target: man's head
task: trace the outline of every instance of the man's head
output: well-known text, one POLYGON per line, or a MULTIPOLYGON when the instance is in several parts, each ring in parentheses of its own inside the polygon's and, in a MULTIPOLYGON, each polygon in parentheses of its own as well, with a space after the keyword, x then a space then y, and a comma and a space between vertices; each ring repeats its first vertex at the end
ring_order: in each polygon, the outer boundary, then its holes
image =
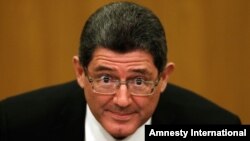
POLYGON ((150 10, 140 6, 133 3, 125 2, 117 2, 105 6, 96 11, 88 20, 85 25, 82 32, 80 46, 79 55, 81 63, 85 66, 89 66, 88 65, 96 48, 103 47, 112 50, 116 52, 123 53, 132 51, 137 50, 143 50, 149 52, 152 56, 155 64, 159 72, 162 71, 166 64, 167 60, 167 48, 165 34, 163 27, 158 19, 150 10))
POLYGON ((160 97, 160 93, 164 90, 167 84, 168 77, 174 67, 172 63, 167 63, 167 48, 164 30, 158 18, 149 10, 136 4, 127 2, 117 2, 106 5, 95 12, 87 21, 82 32, 79 53, 79 59, 76 55, 73 59, 77 78, 79 84, 84 90, 85 97, 91 111, 97 120, 111 135, 117 138, 125 137, 132 134, 151 117, 158 103, 160 97))

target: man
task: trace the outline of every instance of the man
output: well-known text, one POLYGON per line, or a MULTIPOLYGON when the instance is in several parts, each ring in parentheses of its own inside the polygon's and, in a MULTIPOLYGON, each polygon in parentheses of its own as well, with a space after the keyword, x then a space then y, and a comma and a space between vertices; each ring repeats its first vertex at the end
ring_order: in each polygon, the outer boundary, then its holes
POLYGON ((124 2, 116 2, 107 5, 96 11, 87 21, 82 32, 79 53, 79 55, 73 57, 73 62, 76 75, 77 81, 41 89, 4 100, 0 103, 0 121, 1 141, 28 140, 54 140, 104 141, 125 140, 127 141, 144 140, 144 124, 240 124, 239 118, 235 115, 227 111, 189 91, 171 84, 167 84, 169 76, 174 68, 174 64, 167 61, 167 48, 164 29, 159 20, 151 11, 134 3, 124 2))

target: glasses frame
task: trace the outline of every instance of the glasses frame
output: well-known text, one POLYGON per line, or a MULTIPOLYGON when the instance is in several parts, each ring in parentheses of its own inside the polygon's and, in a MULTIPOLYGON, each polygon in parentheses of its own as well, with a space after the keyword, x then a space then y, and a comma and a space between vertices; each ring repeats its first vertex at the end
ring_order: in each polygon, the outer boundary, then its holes
MULTIPOLYGON (((110 93, 101 93, 97 91, 96 90, 94 86, 94 82, 101 79, 98 79, 100 78, 95 79, 89 75, 89 73, 87 69, 87 68, 84 67, 85 75, 87 78, 92 87, 92 91, 95 93, 103 95, 114 95, 118 89, 119 89, 121 85, 126 85, 128 90, 129 90, 128 84, 129 80, 123 81, 117 79, 116 90, 114 92, 110 93)), ((160 79, 161 74, 160 73, 155 81, 146 81, 147 83, 151 83, 153 84, 151 90, 152 91, 148 94, 138 94, 132 93, 130 92, 131 95, 136 96, 148 96, 153 95, 156 87, 158 86, 160 79)))

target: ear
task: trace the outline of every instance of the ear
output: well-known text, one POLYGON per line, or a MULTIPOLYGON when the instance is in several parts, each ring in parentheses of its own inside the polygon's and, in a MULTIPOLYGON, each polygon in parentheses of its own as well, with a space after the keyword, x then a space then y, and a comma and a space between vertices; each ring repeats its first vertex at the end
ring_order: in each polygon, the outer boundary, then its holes
POLYGON ((164 69, 161 75, 161 82, 162 80, 161 85, 161 91, 162 93, 165 89, 167 85, 169 78, 170 74, 174 71, 175 66, 174 63, 171 62, 167 64, 164 69))
POLYGON ((73 56, 73 65, 77 81, 81 88, 84 88, 84 80, 85 76, 83 66, 81 64, 78 56, 73 56))

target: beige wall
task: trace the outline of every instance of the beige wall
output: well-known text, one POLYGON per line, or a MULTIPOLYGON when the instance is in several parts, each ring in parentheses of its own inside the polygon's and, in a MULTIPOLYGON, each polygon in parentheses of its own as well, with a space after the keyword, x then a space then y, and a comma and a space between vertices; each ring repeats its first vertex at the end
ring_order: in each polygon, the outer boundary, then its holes
MULTIPOLYGON (((153 10, 160 18, 163 24, 166 29, 169 49, 170 60, 176 63, 176 69, 171 78, 171 82, 175 83, 188 88, 213 101, 240 116, 244 124, 250 124, 250 101, 249 91, 250 83, 250 63, 249 59, 250 49, 250 1, 246 0, 141 0, 137 2, 153 10)), ((0 99, 15 95, 27 91, 41 87, 64 82, 75 78, 74 77, 71 61, 73 55, 77 53, 79 42, 79 38, 82 26, 88 16, 96 9, 109 1, 83 0, 0 0, 0 7, 0 79, 0 99)))

